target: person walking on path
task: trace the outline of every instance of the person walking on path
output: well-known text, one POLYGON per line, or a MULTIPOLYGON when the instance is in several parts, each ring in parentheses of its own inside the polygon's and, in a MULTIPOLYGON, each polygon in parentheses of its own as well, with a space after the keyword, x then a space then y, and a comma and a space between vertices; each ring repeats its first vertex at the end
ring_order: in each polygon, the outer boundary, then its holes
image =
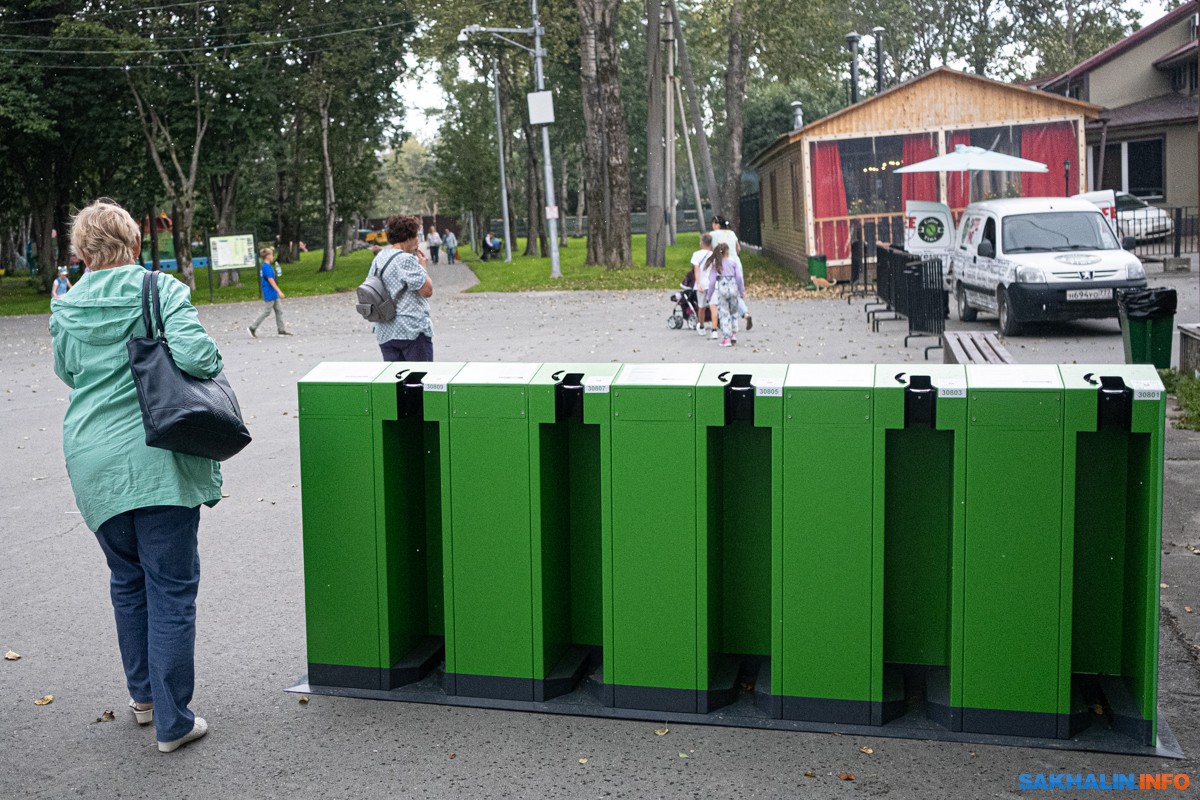
POLYGON ((438 233, 436 228, 431 228, 427 238, 427 242, 432 263, 439 264, 439 249, 443 242, 442 238, 438 233))
POLYGON ((386 232, 390 247, 381 250, 372 261, 369 274, 379 275, 396 304, 394 320, 375 323, 375 335, 385 361, 399 361, 420 362, 433 361, 433 336, 428 299, 433 293, 433 285, 425 267, 425 255, 419 248, 417 234, 420 222, 416 216, 393 216, 386 221, 386 232))
POLYGON ((62 299, 72 287, 68 277, 68 271, 66 267, 60 267, 58 271, 58 275, 52 286, 52 299, 62 299))
POLYGON ((712 255, 713 271, 711 279, 715 279, 715 287, 713 291, 717 306, 721 337, 720 346, 727 347, 737 343, 738 302, 745 292, 743 275, 740 263, 729 256, 728 246, 722 243, 714 246, 712 255))
MULTIPOLYGON (((729 257, 737 262, 739 272, 742 268, 740 253, 742 246, 735 232, 729 228, 729 222, 727 218, 720 216, 714 216, 712 220, 712 230, 710 234, 714 245, 725 244, 729 250, 729 257)), ((746 321, 746 330, 752 329, 753 323, 743 298, 739 302, 739 316, 744 317, 746 321)), ((718 338, 715 330, 711 338, 718 338)), ((715 313, 715 304, 713 313, 715 313)))
MULTIPOLYGON (((146 269, 137 261, 141 244, 140 226, 121 206, 100 199, 79 212, 72 224, 71 247, 93 270, 70 294, 52 301, 50 325, 55 373, 71 390, 63 424, 63 446, 69 480, 85 525, 94 532, 110 570, 110 592, 131 710, 139 725, 154 723, 160 752, 170 752, 206 734, 209 725, 188 708, 193 698, 196 601, 200 574, 197 541, 201 505, 214 506, 221 498, 222 475, 216 461, 148 446, 126 344, 132 337, 145 335, 140 298, 146 269)), ((160 273, 158 280, 163 323, 175 365, 200 380, 215 377, 224 367, 217 346, 201 325, 185 284, 160 273)))
POLYGON ((292 335, 285 327, 281 300, 287 296, 279 289, 276 279, 277 274, 273 266, 274 256, 273 248, 265 247, 260 250, 262 261, 259 272, 260 281, 263 300, 266 305, 258 317, 248 328, 251 335, 257 338, 257 329, 273 311, 275 316, 278 335, 292 335))
POLYGON ((710 311, 710 305, 708 294, 711 281, 712 263, 712 239, 710 234, 704 232, 700 239, 700 248, 692 254, 690 261, 693 267, 694 277, 694 285, 697 297, 697 332, 701 335, 705 334, 704 318, 708 313, 710 329, 715 336, 717 327, 717 316, 710 311))
POLYGON ((457 260, 457 249, 458 245, 457 238, 452 230, 446 226, 443 240, 443 244, 447 254, 449 264, 454 264, 457 260))

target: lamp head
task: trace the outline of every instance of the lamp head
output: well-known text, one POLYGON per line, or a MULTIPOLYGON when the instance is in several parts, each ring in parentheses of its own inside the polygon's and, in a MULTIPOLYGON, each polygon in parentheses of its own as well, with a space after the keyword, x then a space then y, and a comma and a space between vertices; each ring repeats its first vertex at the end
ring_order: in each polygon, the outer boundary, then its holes
POLYGON ((852 31, 846 35, 845 40, 846 40, 847 48, 852 51, 856 50, 861 38, 858 33, 852 31))

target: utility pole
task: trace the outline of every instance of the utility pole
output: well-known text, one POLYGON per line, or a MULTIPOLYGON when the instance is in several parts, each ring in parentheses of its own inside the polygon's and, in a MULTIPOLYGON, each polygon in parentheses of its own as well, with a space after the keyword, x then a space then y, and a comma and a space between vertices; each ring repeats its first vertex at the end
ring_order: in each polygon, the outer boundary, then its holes
POLYGON ((506 253, 505 263, 511 263, 512 259, 511 240, 511 231, 508 202, 506 179, 506 170, 504 154, 504 144, 501 113, 501 106, 498 63, 498 58, 492 58, 492 73, 494 88, 499 157, 500 191, 504 232, 504 241, 506 253))
MULTIPOLYGON (((558 232, 558 224, 559 210, 557 206, 554 188, 553 169, 547 124, 541 124, 541 131, 545 188, 545 195, 547 206, 545 210, 548 226, 551 254, 552 278, 556 279, 561 277, 558 232)), ((531 0, 534 38, 534 48, 536 91, 541 92, 545 91, 543 67, 544 51, 541 38, 544 31, 540 24, 538 13, 537 0, 531 0)))
POLYGON ((673 29, 673 3, 668 2, 665 7, 666 17, 665 25, 666 35, 664 41, 666 45, 666 96, 665 113, 666 147, 664 191, 666 200, 665 208, 668 215, 667 242, 670 246, 676 243, 677 231, 676 164, 676 141, 675 106, 672 96, 676 93, 675 84, 675 43, 673 29))
MULTIPOLYGON (((541 127, 546 205, 545 213, 548 225, 552 271, 551 278, 561 278, 557 221, 559 213, 555 198, 552 163, 547 125, 553 122, 552 102, 541 102, 549 98, 538 98, 538 108, 539 118, 533 118, 534 96, 530 95, 530 124, 541 127)), ((469 25, 462 29, 458 37, 458 42, 467 42, 469 34, 483 32, 532 54, 534 58, 536 92, 540 95, 545 92, 543 62, 545 51, 542 46, 542 37, 545 32, 540 24, 536 0, 531 0, 532 28, 500 28, 469 25), (520 34, 533 36, 535 46, 531 48, 509 38, 503 34, 520 34)), ((499 96, 497 87, 497 110, 499 127, 499 96)), ((507 245, 511 236, 506 236, 505 241, 507 245)), ((502 184, 502 194, 506 190, 502 184)))

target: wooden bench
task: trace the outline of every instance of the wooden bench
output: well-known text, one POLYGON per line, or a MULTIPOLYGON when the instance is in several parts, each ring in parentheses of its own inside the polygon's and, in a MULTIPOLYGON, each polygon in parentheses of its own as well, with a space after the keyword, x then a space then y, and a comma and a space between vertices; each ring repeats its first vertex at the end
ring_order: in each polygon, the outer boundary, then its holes
POLYGON ((970 331, 948 332, 943 333, 943 361, 947 364, 1011 364, 1016 363, 1011 353, 999 341, 997 334, 993 332, 970 331))

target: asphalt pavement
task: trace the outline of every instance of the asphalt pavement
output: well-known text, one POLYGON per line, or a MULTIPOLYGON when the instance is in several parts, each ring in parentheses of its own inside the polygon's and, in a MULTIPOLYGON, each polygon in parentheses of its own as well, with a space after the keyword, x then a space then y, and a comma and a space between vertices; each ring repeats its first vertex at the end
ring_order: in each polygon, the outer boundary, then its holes
MULTIPOLYGON (((283 691, 305 672, 296 381, 322 360, 379 360, 370 327, 356 315, 351 294, 284 300, 293 337, 276 337, 266 325, 254 339, 245 329, 259 311, 256 302, 204 307, 200 318, 217 340, 255 441, 224 468, 226 498, 202 515, 195 710, 212 724, 208 737, 168 756, 157 752, 152 728, 138 728, 126 707, 103 556, 75 508, 63 465, 60 429, 68 391, 53 374, 46 316, 0 318, 0 648, 21 654, 19 661, 0 661, 0 797, 195 798, 788 798, 792 797, 1017 798, 1020 773, 1185 772, 1200 787, 1200 610, 1200 434, 1170 429, 1167 440, 1161 643, 1161 711, 1188 757, 1181 760, 896 739, 676 725, 660 737, 656 724, 311 696, 306 705, 283 691), (39 707, 33 701, 49 693, 54 702, 39 707)), ((754 325, 731 351, 693 333, 666 328, 671 305, 666 292, 464 294, 474 278, 465 267, 433 266, 435 349, 438 360, 585 361, 921 362, 923 341, 903 346, 903 323, 885 323, 877 334, 865 325, 861 301, 751 299, 754 325)), ((1121 362, 1121 338, 1115 320, 1042 327, 1007 344, 1020 363, 1121 362)), ((1152 276, 1151 284, 1176 286, 1181 293, 1177 321, 1200 321, 1196 272, 1178 276, 1152 276)), ((977 323, 950 327, 992 328, 986 317, 977 323)))

